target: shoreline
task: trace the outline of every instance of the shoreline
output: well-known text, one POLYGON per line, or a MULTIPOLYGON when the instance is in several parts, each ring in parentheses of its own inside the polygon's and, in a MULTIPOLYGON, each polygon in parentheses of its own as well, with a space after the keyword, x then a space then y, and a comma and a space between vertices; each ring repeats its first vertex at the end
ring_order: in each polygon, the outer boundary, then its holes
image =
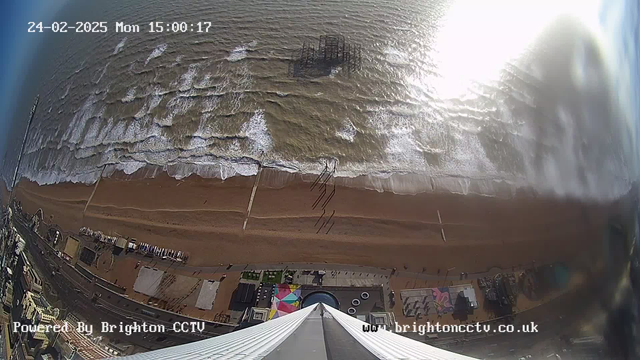
POLYGON ((69 183, 41 186, 22 178, 15 192, 25 211, 33 213, 39 208, 43 209, 46 222, 57 224, 65 232, 76 233, 82 225, 112 235, 128 236, 150 244, 191 252, 190 266, 211 266, 233 263, 327 262, 401 269, 406 266, 411 271, 432 273, 455 266, 457 270, 472 273, 495 267, 508 268, 533 262, 548 263, 573 258, 577 250, 598 251, 603 225, 618 205, 540 197, 522 193, 510 199, 472 195, 437 193, 403 195, 349 187, 337 183, 335 195, 323 210, 312 206, 318 195, 310 189, 314 178, 301 174, 283 173, 264 168, 256 185, 256 177, 234 177, 224 180, 193 176, 179 181, 163 173, 155 178, 136 178, 122 173, 115 177, 102 178, 85 213, 84 208, 95 186, 69 183), (331 215, 332 229, 328 223, 320 232, 318 228, 331 215), (248 216, 250 199, 255 185, 255 196, 248 216), (447 242, 441 238, 441 227, 445 230, 447 242))
MULTIPOLYGON (((400 195, 414 195, 424 193, 449 193, 463 195, 476 195, 489 197, 510 198, 521 196, 567 197, 589 201, 607 202, 621 197, 631 189, 631 183, 624 189, 607 189, 611 192, 597 195, 581 193, 581 190, 558 193, 551 184, 535 184, 527 182, 524 177, 512 177, 476 177, 441 174, 431 174, 397 170, 387 172, 364 169, 343 172, 338 169, 331 180, 338 185, 352 188, 374 190, 380 192, 390 192, 400 195)), ((67 179, 63 181, 53 180, 48 176, 42 178, 37 175, 23 175, 23 177, 42 186, 69 183, 93 185, 101 178, 125 180, 140 179, 153 179, 157 177, 168 176, 178 181, 195 177, 206 179, 224 181, 239 177, 255 177, 259 171, 265 170, 274 175, 265 180, 273 187, 285 186, 289 178, 300 178, 311 182, 323 172, 323 166, 318 163, 300 164, 300 167, 290 167, 275 163, 264 165, 254 159, 242 159, 238 162, 222 159, 220 163, 208 165, 183 164, 134 166, 135 171, 131 172, 120 164, 105 165, 92 171, 78 175, 72 180, 67 179), (237 168, 228 164, 237 164, 237 168)))

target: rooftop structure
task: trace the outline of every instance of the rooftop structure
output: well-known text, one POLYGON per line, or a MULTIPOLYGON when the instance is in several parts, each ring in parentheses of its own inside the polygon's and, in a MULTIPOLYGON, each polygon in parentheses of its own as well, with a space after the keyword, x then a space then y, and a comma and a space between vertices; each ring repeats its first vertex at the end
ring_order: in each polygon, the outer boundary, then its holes
POLYGON ((3 305, 9 308, 12 306, 13 300, 13 285, 10 281, 5 284, 5 288, 3 298, 3 305))
POLYGON ((33 324, 40 323, 50 323, 57 318, 57 311, 39 294, 27 291, 22 299, 23 313, 23 318, 31 320, 33 324))
POLYGON ((117 247, 123 249, 127 246, 127 240, 121 237, 118 237, 115 243, 116 248, 117 247))
POLYGON ((246 312, 246 316, 243 317, 242 321, 251 325, 256 324, 262 323, 268 320, 270 311, 270 309, 266 308, 253 307, 246 312))
POLYGON ((140 268, 138 275, 134 284, 134 290, 143 294, 150 296, 156 296, 156 294, 160 285, 165 272, 161 270, 144 266, 140 268))
POLYGON ((457 298, 461 296, 467 298, 469 302, 470 307, 474 309, 478 308, 479 304, 476 297, 475 290, 471 284, 465 284, 461 285, 449 286, 449 291, 452 304, 455 308, 455 303, 457 298))
POLYGON ((19 280, 22 284, 24 291, 31 291, 37 293, 42 293, 42 281, 39 275, 35 271, 32 267, 26 256, 23 251, 20 255, 20 259, 22 270, 22 275, 19 280))
POLYGON ((76 256, 80 241, 70 236, 68 236, 67 239, 64 250, 64 253, 68 256, 73 259, 76 256))
MULTIPOLYGON (((78 331, 70 322, 68 326, 68 331, 64 331, 50 335, 55 336, 53 344, 59 352, 62 359, 78 359, 78 358, 87 360, 102 359, 116 355, 113 351, 109 351, 105 348, 78 331)), ((57 320, 53 324, 62 326, 65 322, 57 320)))
MULTIPOLYGON (((55 321, 59 313, 58 309, 52 308, 48 302, 39 294, 27 291, 22 300, 22 320, 34 325, 45 324, 50 324, 55 321)), ((41 348, 43 349, 47 347, 49 343, 49 339, 44 329, 30 332, 27 341, 28 347, 34 349, 41 348)))
POLYGON ((202 285, 197 298, 195 306, 200 309, 211 310, 215 301, 216 296, 220 285, 219 281, 207 280, 202 282, 202 285))
POLYGON ((234 293, 233 301, 238 303, 247 304, 251 304, 255 296, 255 292, 256 286, 253 284, 244 283, 240 283, 237 289, 234 293))
POLYGON ((151 359, 157 360, 174 359, 236 359, 293 360, 364 359, 368 360, 385 359, 437 359, 446 360, 450 359, 465 360, 472 358, 437 348, 385 330, 363 332, 363 326, 370 327, 366 323, 324 304, 318 303, 312 306, 242 330, 197 342, 129 356, 118 359, 140 360, 151 359))
POLYGON ((373 325, 380 326, 390 329, 395 325, 395 315, 391 312, 379 312, 373 313, 373 312, 369 314, 368 322, 373 325))
POLYGON ((302 307, 306 307, 316 302, 321 302, 338 309, 343 312, 353 315, 364 315, 366 319, 372 312, 385 312, 385 302, 382 286, 331 286, 301 285, 302 307))
POLYGON ((477 308, 478 304, 473 286, 470 284, 446 287, 414 289, 405 289, 401 291, 401 297, 403 305, 403 316, 412 317, 422 315, 442 315, 456 312, 456 302, 460 297, 464 302, 464 304, 458 304, 458 310, 468 311, 477 308))

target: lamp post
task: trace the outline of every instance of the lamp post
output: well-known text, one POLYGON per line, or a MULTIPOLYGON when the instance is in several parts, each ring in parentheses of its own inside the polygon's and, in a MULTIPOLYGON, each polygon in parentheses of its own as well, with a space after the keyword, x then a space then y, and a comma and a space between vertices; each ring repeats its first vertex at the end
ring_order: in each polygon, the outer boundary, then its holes
POLYGON ((443 282, 443 286, 445 286, 447 277, 448 277, 448 273, 453 270, 455 270, 455 267, 451 267, 453 268, 448 268, 446 272, 446 274, 443 282))
POLYGON ((18 173, 21 163, 22 158, 24 151, 25 145, 27 141, 29 132, 30 132, 31 126, 39 100, 39 95, 37 95, 31 110, 29 120, 25 132, 22 144, 21 145, 20 151, 18 155, 18 159, 14 173, 12 178, 11 189, 9 199, 9 206, 11 206, 11 202, 13 199, 13 195, 14 189, 18 180, 18 173))

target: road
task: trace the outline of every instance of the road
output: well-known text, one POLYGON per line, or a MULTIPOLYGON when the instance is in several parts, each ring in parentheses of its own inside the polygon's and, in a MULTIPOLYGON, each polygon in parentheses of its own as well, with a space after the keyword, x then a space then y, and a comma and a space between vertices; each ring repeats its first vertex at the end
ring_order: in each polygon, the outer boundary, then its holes
MULTIPOLYGON (((145 322, 149 324, 162 324, 170 330, 174 322, 185 321, 202 321, 148 306, 129 299, 95 282, 81 274, 63 259, 55 255, 55 250, 45 241, 26 226, 24 220, 15 217, 15 226, 26 241, 29 253, 44 282, 51 286, 66 308, 84 318, 97 329, 102 322, 107 322, 111 324, 129 324, 145 322), (94 294, 100 294, 95 304, 91 300, 94 294), (146 309, 147 314, 141 312, 146 309), (53 275, 54 270, 58 273, 53 275)), ((210 322, 205 322, 205 330, 202 334, 196 333, 175 333, 171 330, 161 334, 152 334, 136 333, 129 336, 116 332, 106 335, 122 342, 132 344, 150 350, 187 343, 226 333, 231 331, 236 327, 210 322)))

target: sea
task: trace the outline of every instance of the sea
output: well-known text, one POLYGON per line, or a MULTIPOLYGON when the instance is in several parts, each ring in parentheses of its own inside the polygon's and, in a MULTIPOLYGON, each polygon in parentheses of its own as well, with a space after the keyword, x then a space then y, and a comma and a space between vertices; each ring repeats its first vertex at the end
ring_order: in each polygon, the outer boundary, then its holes
MULTIPOLYGON (((77 21, 106 21, 107 33, 46 32, 32 64, 40 76, 30 84, 41 97, 24 151, 20 175, 42 184, 65 182, 91 183, 118 172, 153 177, 164 171, 178 180, 193 175, 223 179, 256 174, 261 166, 289 172, 320 173, 329 163, 337 177, 388 180, 384 188, 403 193, 438 191, 495 196, 498 189, 530 188, 552 196, 604 200, 613 199, 629 191, 636 178, 637 146, 637 33, 637 3, 631 19, 627 2, 576 2, 530 1, 376 0, 314 1, 219 0, 215 1, 122 0, 98 1, 69 0, 52 19, 75 27, 77 21), (361 45, 361 69, 349 73, 339 65, 323 76, 291 77, 287 68, 304 41, 315 45, 321 35, 343 35, 347 43, 361 45), (140 32, 116 32, 116 22, 140 26, 140 32), (165 31, 151 32, 150 23, 161 22, 165 31), (400 184, 391 180, 398 174, 410 175, 400 184)), ((26 98, 24 107, 27 111, 33 98, 26 98)))

